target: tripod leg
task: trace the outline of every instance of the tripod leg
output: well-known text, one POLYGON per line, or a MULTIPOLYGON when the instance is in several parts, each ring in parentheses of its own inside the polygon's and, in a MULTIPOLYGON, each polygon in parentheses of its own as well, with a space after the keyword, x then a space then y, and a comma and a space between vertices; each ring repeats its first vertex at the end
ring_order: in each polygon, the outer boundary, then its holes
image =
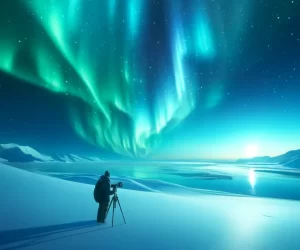
POLYGON ((112 228, 114 224, 114 216, 115 206, 113 206, 113 210, 112 221, 112 228))
POLYGON ((125 225, 126 223, 125 218, 120 204, 119 199, 117 200, 122 214, 124 221, 125 225))
POLYGON ((112 199, 106 212, 106 214, 104 219, 105 221, 107 216, 113 201, 113 199, 112 199))

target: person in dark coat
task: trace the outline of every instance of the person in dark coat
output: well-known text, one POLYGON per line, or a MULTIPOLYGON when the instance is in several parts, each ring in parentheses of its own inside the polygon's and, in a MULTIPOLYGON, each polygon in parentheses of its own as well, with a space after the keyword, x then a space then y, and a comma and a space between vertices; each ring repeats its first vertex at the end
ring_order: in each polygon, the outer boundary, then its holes
POLYGON ((110 199, 110 195, 114 194, 114 193, 113 189, 111 192, 110 179, 110 173, 107 171, 105 171, 105 174, 100 177, 96 185, 97 189, 97 196, 99 204, 98 212, 97 217, 97 222, 102 223, 104 223, 105 222, 105 218, 109 203, 110 199))

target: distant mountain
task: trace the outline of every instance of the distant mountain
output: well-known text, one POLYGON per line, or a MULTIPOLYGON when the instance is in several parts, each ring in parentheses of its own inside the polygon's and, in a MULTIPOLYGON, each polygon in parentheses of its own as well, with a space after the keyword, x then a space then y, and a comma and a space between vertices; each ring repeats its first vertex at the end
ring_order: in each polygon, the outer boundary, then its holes
POLYGON ((260 156, 262 157, 246 158, 238 159, 237 162, 242 163, 272 163, 272 158, 268 156, 260 156))
POLYGON ((53 159, 49 156, 44 155, 32 148, 27 146, 21 146, 16 144, 10 143, 12 144, 0 144, 0 158, 6 159, 7 161, 14 162, 36 162, 34 161, 41 162, 46 162, 53 161, 53 159))
POLYGON ((0 162, 2 161, 15 162, 64 162, 68 163, 75 162, 96 162, 103 161, 99 158, 95 157, 83 157, 72 154, 62 155, 57 154, 52 156, 50 156, 43 154, 32 148, 28 146, 21 146, 17 144, 9 143, 11 144, 0 144, 0 162))
POLYGON ((250 158, 242 159, 237 160, 238 163, 253 163, 272 164, 278 164, 283 165, 288 167, 299 168, 300 168, 300 149, 298 150, 293 150, 286 153, 278 156, 272 157, 267 156, 250 158))
POLYGON ((73 162, 96 162, 103 161, 99 158, 95 157, 81 157, 73 154, 69 154, 63 155, 55 154, 57 155, 52 156, 53 159, 57 161, 70 163, 73 162))
POLYGON ((293 150, 286 153, 285 154, 274 157, 273 156, 273 160, 280 163, 281 164, 285 164, 291 161, 295 160, 300 157, 300 149, 298 150, 293 150))
POLYGON ((300 170, 300 155, 298 158, 294 159, 291 161, 284 164, 286 166, 293 168, 299 168, 300 170))

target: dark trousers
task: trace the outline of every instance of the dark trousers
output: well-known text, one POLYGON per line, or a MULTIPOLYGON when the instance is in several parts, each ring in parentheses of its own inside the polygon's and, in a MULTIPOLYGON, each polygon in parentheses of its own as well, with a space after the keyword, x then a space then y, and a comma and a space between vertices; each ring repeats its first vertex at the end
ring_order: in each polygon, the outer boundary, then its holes
POLYGON ((105 216, 108 209, 109 202, 100 202, 99 205, 97 217, 97 221, 100 222, 104 222, 105 216))

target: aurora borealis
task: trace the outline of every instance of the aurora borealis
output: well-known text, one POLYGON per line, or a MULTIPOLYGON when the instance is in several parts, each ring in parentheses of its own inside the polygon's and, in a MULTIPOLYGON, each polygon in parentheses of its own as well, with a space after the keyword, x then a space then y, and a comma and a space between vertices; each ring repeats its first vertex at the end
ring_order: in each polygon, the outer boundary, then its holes
MULTIPOLYGON (((263 96, 271 90, 275 94, 286 90, 290 102, 294 101, 293 96, 299 89, 299 51, 287 51, 287 48, 299 48, 299 31, 293 26, 300 18, 296 16, 299 1, 272 1, 240 0, 106 0, 16 0, 2 3, 0 26, 0 68, 1 72, 19 80, 19 84, 28 88, 37 87, 47 90, 50 95, 66 95, 65 105, 70 124, 78 136, 89 143, 124 156, 143 157, 159 151, 163 158, 180 151, 182 138, 192 146, 192 151, 204 149, 203 157, 209 158, 208 145, 214 142, 208 140, 207 135, 216 136, 220 130, 216 125, 230 122, 245 125, 239 121, 235 122, 230 113, 239 113, 233 109, 229 111, 220 110, 229 100, 238 111, 248 100, 255 105, 261 104, 258 97, 263 96), (255 91, 260 91, 258 86, 265 86, 264 90, 255 96, 249 97, 251 91, 243 94, 242 99, 235 103, 232 96, 248 86, 247 81, 253 81, 255 91), (280 74, 283 83, 287 79, 292 82, 284 85, 277 81, 280 74), (284 66, 278 67, 276 55, 284 66), (173 153, 163 152, 168 147, 173 153), (272 9, 263 17, 266 9, 272 9)), ((286 114, 290 119, 286 119, 288 123, 298 124, 299 120, 296 115, 295 103, 289 103, 294 109, 286 114)), ((282 109, 289 110, 287 103, 264 111, 273 113, 282 109)), ((253 123, 265 116, 248 110, 253 123)), ((226 147, 225 139, 219 134, 218 147, 226 147)), ((274 116, 269 122, 273 124, 278 118, 274 116)), ((258 134, 265 134, 265 126, 258 134)), ((240 134, 236 139, 242 141, 240 134)), ((191 153, 195 159, 197 153, 191 153)), ((241 127, 231 130, 238 131, 241 127)), ((285 147, 293 147, 289 144, 285 147)))
MULTIPOLYGON (((82 107, 72 107, 70 111, 70 117, 75 130, 83 138, 97 145, 111 148, 118 153, 139 156, 144 155, 158 139, 159 135, 172 124, 179 122, 192 111, 195 104, 192 87, 193 83, 189 82, 184 61, 188 52, 184 44, 184 33, 179 27, 180 23, 179 16, 180 9, 177 5, 170 13, 170 25, 174 27, 170 34, 166 34, 164 38, 171 48, 167 55, 167 60, 158 58, 164 71, 160 73, 157 66, 152 68, 149 64, 148 69, 141 65, 141 59, 148 48, 142 38, 143 30, 147 29, 147 22, 141 18, 147 14, 147 1, 139 0, 121 1, 91 1, 87 3, 83 1, 43 1, 38 0, 29 2, 24 0, 24 7, 34 18, 30 32, 21 36, 20 40, 16 40, 25 18, 20 18, 10 26, 6 25, 7 33, 0 46, 1 50, 1 69, 30 83, 39 85, 55 92, 67 94, 82 99, 86 110, 82 113, 82 107), (159 88, 151 101, 147 99, 146 93, 148 85, 155 85, 159 88), (155 71, 156 79, 148 79, 149 69, 155 71), (13 29, 17 34, 8 34, 13 29), (26 57, 28 61, 22 61, 26 57)), ((206 37, 200 46, 205 55, 211 51, 206 37)))

